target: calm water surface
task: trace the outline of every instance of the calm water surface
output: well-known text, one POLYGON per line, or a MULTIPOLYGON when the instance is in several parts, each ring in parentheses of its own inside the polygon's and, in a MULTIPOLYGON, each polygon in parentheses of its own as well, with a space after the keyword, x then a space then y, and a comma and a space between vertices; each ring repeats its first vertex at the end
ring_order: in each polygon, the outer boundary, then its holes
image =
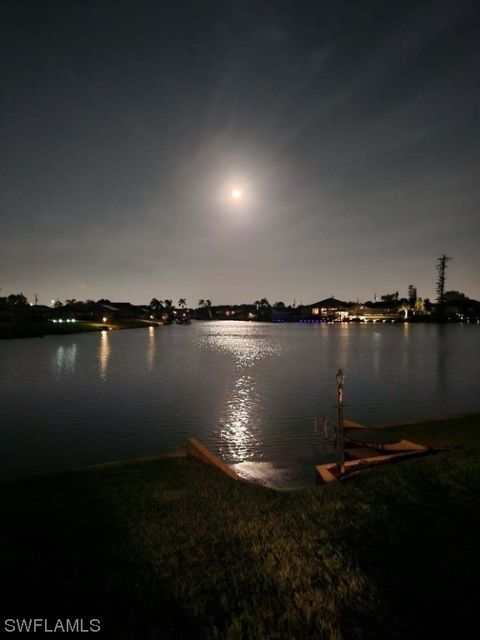
POLYGON ((73 466, 172 451, 182 447, 187 437, 195 436, 244 473, 275 486, 299 486, 313 481, 313 465, 330 452, 321 450, 313 435, 315 415, 320 426, 323 414, 335 418, 336 370, 340 365, 346 371, 346 416, 372 426, 480 411, 478 380, 480 357, 480 327, 476 325, 321 325, 208 322, 189 325, 61 336, 0 342, 0 476, 5 477, 69 468, 73 466))

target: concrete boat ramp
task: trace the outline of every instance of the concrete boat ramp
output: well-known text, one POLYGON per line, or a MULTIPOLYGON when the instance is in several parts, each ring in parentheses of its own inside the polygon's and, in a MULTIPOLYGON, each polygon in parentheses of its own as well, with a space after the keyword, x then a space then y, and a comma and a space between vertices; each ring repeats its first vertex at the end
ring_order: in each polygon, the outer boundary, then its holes
MULTIPOLYGON (((315 472, 316 481, 320 484, 328 484, 333 482, 349 480, 372 468, 434 453, 439 450, 430 448, 403 438, 392 437, 390 433, 380 428, 372 429, 350 420, 345 419, 343 436, 345 460, 342 469, 337 462, 315 465, 315 472)), ((228 465, 206 447, 195 439, 191 437, 187 442, 187 451, 190 456, 198 459, 236 480, 268 485, 263 478, 247 478, 228 465)))

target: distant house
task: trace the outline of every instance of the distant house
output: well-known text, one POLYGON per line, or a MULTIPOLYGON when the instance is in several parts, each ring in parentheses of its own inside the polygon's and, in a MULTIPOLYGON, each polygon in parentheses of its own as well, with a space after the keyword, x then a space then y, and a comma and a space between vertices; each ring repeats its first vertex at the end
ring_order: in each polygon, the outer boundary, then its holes
POLYGON ((319 321, 323 319, 336 320, 342 320, 348 316, 349 309, 351 305, 344 301, 337 299, 332 296, 323 300, 316 302, 312 304, 303 306, 302 315, 305 318, 319 321))
POLYGON ((335 298, 333 296, 303 307, 302 312, 302 321, 306 322, 343 321, 371 322, 394 321, 400 320, 405 318, 405 313, 397 308, 398 304, 393 305, 377 303, 363 304, 346 302, 335 298))
POLYGON ((131 319, 148 318, 151 312, 148 307, 135 305, 127 302, 109 302, 111 303, 99 305, 102 311, 102 314, 112 319, 131 319))
POLYGON ((210 313, 212 318, 224 320, 244 320, 256 318, 256 305, 242 304, 240 305, 216 305, 211 307, 210 310, 206 309, 201 309, 197 310, 197 317, 202 318, 209 317, 210 313))
POLYGON ((375 305, 369 306, 357 304, 351 307, 348 314, 348 318, 350 321, 371 322, 377 322, 396 321, 405 319, 405 314, 402 312, 394 308, 386 308, 375 305))

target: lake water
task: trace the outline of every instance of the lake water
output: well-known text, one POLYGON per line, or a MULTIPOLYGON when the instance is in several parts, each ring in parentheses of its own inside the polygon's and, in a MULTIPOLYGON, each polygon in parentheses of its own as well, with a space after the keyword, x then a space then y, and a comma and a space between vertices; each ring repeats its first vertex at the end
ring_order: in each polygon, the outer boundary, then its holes
POLYGON ((341 325, 272 324, 233 322, 200 322, 187 325, 5 341, 0 341, 0 474, 2 478, 69 468, 79 465, 158 454, 182 448, 188 436, 195 436, 246 475, 251 475, 272 486, 297 486, 314 482, 314 464, 332 454, 314 435, 314 417, 321 432, 323 414, 335 422, 336 372, 339 366, 345 370, 345 417, 373 426, 480 411, 478 380, 480 357, 480 327, 476 325, 379 324, 341 325))

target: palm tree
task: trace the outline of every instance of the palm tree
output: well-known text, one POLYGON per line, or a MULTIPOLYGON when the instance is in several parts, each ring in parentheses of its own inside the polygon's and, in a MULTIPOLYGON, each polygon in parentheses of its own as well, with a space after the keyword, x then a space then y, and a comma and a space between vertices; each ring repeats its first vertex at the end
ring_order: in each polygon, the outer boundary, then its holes
POLYGON ((267 299, 263 298, 254 302, 257 309, 259 319, 264 319, 268 316, 269 316, 271 310, 271 306, 267 299))
POLYGON ((210 319, 212 319, 212 315, 211 308, 212 305, 211 300, 207 299, 205 302, 205 306, 207 307, 210 319))
POLYGON ((163 304, 165 311, 164 317, 167 321, 171 322, 174 314, 174 308, 173 301, 170 299, 165 299, 164 301, 163 299, 163 304))
POLYGON ((211 308, 212 304, 210 300, 206 298, 206 300, 202 298, 203 299, 199 299, 198 304, 198 308, 201 309, 207 309, 210 319, 212 319, 212 315, 211 308))
POLYGON ((152 299, 149 306, 152 311, 158 311, 162 306, 162 305, 161 301, 155 298, 152 298, 152 299))
POLYGON ((187 306, 186 303, 186 299, 184 298, 180 298, 178 301, 178 306, 183 309, 184 308, 187 306))

